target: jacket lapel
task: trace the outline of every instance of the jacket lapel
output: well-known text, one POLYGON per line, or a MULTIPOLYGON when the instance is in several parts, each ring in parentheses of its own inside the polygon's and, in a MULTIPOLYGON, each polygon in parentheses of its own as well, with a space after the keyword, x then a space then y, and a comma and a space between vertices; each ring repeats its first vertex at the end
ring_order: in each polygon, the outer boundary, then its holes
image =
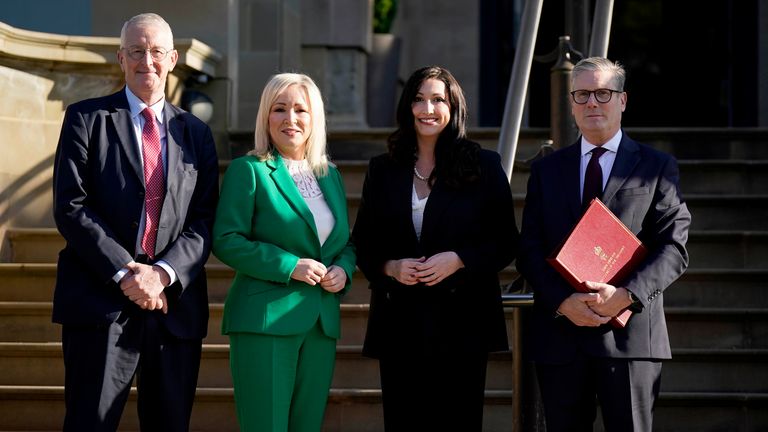
POLYGON ((128 103, 125 93, 125 87, 122 90, 112 95, 113 109, 110 115, 119 139, 119 143, 135 173, 143 185, 144 178, 138 143, 134 132, 134 128, 128 103))
POLYGON ((580 170, 581 158, 580 149, 580 138, 576 143, 565 149, 560 163, 560 171, 564 180, 562 185, 567 202, 572 215, 575 219, 579 219, 582 213, 582 209, 580 185, 580 170))
POLYGON ((184 178, 182 171, 183 167, 181 161, 183 154, 183 149, 186 123, 177 117, 170 103, 166 101, 163 114, 164 118, 164 124, 166 128, 166 160, 167 168, 165 177, 166 181, 166 190, 161 215, 161 226, 158 232, 156 244, 156 249, 159 251, 164 249, 171 241, 171 231, 163 228, 167 223, 168 218, 174 218, 178 210, 175 206, 178 204, 175 198, 181 196, 179 190, 182 185, 180 183, 184 178))
POLYGON ((441 218, 457 195, 456 191, 450 191, 446 189, 447 187, 442 181, 438 180, 430 193, 424 212, 421 237, 420 242, 423 243, 428 242, 432 234, 432 230, 444 225, 437 222, 441 218))
MULTIPOLYGON (((409 222, 406 225, 410 227, 410 231, 409 236, 412 240, 414 244, 418 245, 418 239, 412 221, 412 212, 413 182, 413 175, 411 169, 404 169, 398 164, 393 175, 391 188, 389 190, 392 195, 390 201, 393 206, 395 217, 405 219, 409 222)), ((424 234, 422 230, 422 239, 424 234)), ((426 216, 426 208, 425 210, 425 218, 426 216)))
POLYGON ((623 133, 622 137, 612 169, 607 183, 602 196, 602 201, 607 205, 613 198, 617 192, 624 183, 640 161, 640 157, 638 152, 639 148, 636 142, 627 137, 626 133, 623 133))
POLYGON ((186 124, 182 119, 176 117, 168 102, 166 101, 164 111, 164 120, 166 125, 167 151, 166 156, 167 160, 166 183, 166 190, 175 196, 180 187, 179 183, 181 176, 177 174, 182 168, 181 159, 183 155, 182 147, 183 143, 184 131, 186 124))
POLYGON ((309 208, 304 199, 300 194, 284 163, 283 164, 282 158, 279 154, 275 154, 274 159, 266 161, 266 165, 272 169, 270 176, 275 183, 277 188, 281 193, 294 211, 305 221, 308 226, 314 233, 317 239, 317 230, 314 218, 309 208))

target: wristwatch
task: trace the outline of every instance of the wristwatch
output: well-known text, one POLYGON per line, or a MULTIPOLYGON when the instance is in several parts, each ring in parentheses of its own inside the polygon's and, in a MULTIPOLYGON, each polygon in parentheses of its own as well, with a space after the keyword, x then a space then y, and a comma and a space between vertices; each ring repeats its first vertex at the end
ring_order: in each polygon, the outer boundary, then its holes
POLYGON ((633 312, 640 313, 644 309, 644 305, 642 303, 631 291, 627 290, 631 302, 632 302, 628 308, 630 310, 633 312))

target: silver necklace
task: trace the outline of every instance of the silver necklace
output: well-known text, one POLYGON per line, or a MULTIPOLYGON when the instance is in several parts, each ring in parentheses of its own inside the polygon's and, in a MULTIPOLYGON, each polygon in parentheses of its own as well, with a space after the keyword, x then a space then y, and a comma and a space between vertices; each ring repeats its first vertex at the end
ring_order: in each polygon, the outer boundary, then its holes
POLYGON ((422 180, 420 181, 426 182, 430 179, 429 178, 421 175, 418 171, 415 165, 413 171, 417 179, 422 180))

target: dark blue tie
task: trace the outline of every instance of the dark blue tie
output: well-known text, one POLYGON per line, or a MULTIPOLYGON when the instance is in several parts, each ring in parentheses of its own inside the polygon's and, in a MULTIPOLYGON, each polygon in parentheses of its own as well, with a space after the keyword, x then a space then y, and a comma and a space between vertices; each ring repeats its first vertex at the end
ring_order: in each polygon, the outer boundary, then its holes
POLYGON ((596 197, 600 198, 602 196, 603 186, 603 179, 602 170, 599 163, 599 159, 607 150, 601 147, 596 147, 591 152, 591 157, 586 168, 585 174, 584 185, 582 196, 582 201, 583 207, 588 206, 592 199, 596 197))

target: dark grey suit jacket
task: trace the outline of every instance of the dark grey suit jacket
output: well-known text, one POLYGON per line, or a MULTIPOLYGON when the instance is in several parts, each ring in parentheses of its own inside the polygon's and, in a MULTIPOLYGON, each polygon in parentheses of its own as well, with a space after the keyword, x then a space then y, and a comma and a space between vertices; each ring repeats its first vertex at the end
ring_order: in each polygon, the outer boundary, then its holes
POLYGON ((680 194, 678 166, 674 158, 633 140, 623 133, 613 168, 602 197, 604 203, 649 248, 649 254, 636 271, 619 284, 634 293, 644 305, 643 312, 634 314, 625 329, 617 329, 609 325, 592 328, 574 326, 566 317, 555 318, 555 312, 564 299, 573 293, 573 288, 544 261, 566 237, 580 217, 582 210, 580 198, 580 141, 534 163, 530 175, 521 231, 521 248, 517 262, 517 268, 534 289, 535 303, 530 334, 531 352, 534 360, 549 363, 566 363, 579 351, 602 357, 656 359, 665 359, 671 356, 663 305, 663 293, 688 267, 686 245, 691 216, 680 194))
MULTIPOLYGON (((53 321, 64 324, 96 324, 113 322, 126 308, 137 307, 124 296, 112 277, 137 255, 136 246, 144 199, 144 179, 138 146, 130 116, 129 107, 124 89, 112 95, 79 102, 67 107, 55 159, 53 185, 55 221, 67 244, 59 255, 53 310, 53 321)), ((203 267, 210 253, 212 224, 218 197, 218 162, 211 132, 207 125, 192 115, 166 102, 164 112, 167 123, 167 158, 166 191, 157 239, 157 258, 166 261, 177 274, 178 280, 166 290, 169 305, 166 326, 173 335, 185 338, 201 338, 206 335, 208 315, 206 276, 203 267)))

